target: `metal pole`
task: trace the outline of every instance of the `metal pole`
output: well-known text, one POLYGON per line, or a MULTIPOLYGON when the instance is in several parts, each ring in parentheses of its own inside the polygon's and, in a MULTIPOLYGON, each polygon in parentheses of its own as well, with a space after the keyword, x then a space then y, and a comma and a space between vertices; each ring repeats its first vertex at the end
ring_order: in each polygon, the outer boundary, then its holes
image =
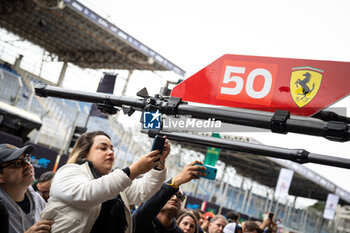
POLYGON ((125 83, 121 94, 123 97, 125 95, 128 85, 129 82, 132 74, 133 74, 133 70, 129 70, 129 72, 125 83))
POLYGON ((226 200, 227 190, 229 185, 226 181, 224 185, 224 191, 222 196, 221 194, 222 198, 221 200, 220 198, 220 205, 219 209, 218 214, 222 214, 221 213, 223 206, 227 205, 226 204, 226 200))
POLYGON ((196 183, 196 184, 193 196, 196 197, 197 197, 198 190, 201 179, 198 179, 196 183))
POLYGON ((346 141, 350 140, 350 136, 349 125, 343 122, 335 121, 325 122, 325 121, 313 118, 287 118, 280 124, 280 122, 276 122, 274 115, 266 113, 244 112, 242 111, 200 107, 185 104, 179 99, 172 97, 172 100, 179 100, 179 104, 174 106, 166 101, 151 97, 145 98, 141 101, 136 98, 129 98, 104 94, 92 93, 66 89, 44 85, 38 85, 36 88, 36 94, 44 97, 49 96, 79 100, 87 102, 103 103, 121 107, 122 105, 132 107, 136 110, 142 111, 147 104, 146 100, 153 104, 154 108, 168 114, 191 115, 193 118, 204 119, 214 118, 223 122, 253 127, 269 129, 273 132, 284 133, 291 132, 324 137, 330 140, 339 141, 346 141), (278 130, 274 129, 279 125, 278 130))
POLYGON ((294 207, 295 209, 296 199, 298 197, 294 196, 293 204, 290 206, 289 207, 286 220, 285 221, 285 225, 288 226, 290 222, 290 216, 291 212, 293 209, 294 207))
POLYGON ((302 223, 303 221, 302 226, 303 224, 303 229, 306 229, 307 222, 308 216, 308 208, 307 210, 306 208, 305 213, 302 223))
POLYGON ((324 219, 321 215, 321 220, 319 229, 319 233, 323 232, 322 231, 322 227, 324 222, 324 219))
POLYGON ((23 85, 22 80, 20 76, 16 76, 18 83, 19 86, 18 87, 17 91, 16 96, 13 102, 13 106, 16 106, 19 100, 21 91, 23 87, 23 85))
POLYGON ((119 141, 114 153, 115 157, 115 161, 117 160, 119 153, 119 152, 124 141, 126 136, 126 133, 124 129, 123 132, 121 136, 121 139, 119 141))
POLYGON ((273 211, 272 210, 273 204, 275 200, 274 193, 273 195, 274 191, 272 194, 272 199, 269 206, 268 211, 269 212, 273 211))
POLYGON ((286 222, 289 209, 289 201, 287 197, 286 199, 285 208, 284 209, 283 222, 286 222))
POLYGON ((299 227, 299 229, 302 229, 304 226, 304 220, 305 210, 302 210, 301 214, 298 214, 297 219, 299 227))
POLYGON ((266 192, 266 198, 263 208, 262 212, 265 213, 268 208, 269 202, 269 193, 267 189, 266 192))
MULTIPOLYGON (((137 145, 136 143, 132 143, 131 150, 130 148, 130 152, 129 155, 131 152, 132 157, 131 160, 131 164, 132 164, 135 157, 135 153, 134 152, 137 145)), ((128 165, 128 160, 127 163, 124 167, 128 165)))
POLYGON ((133 145, 132 135, 130 133, 130 137, 128 141, 126 154, 124 159, 123 162, 122 168, 124 168, 127 162, 127 160, 129 152, 131 149, 133 145))
MULTIPOLYGON (((117 157, 119 161, 119 157, 122 150, 123 145, 127 143, 124 142, 126 142, 127 136, 127 132, 125 132, 123 133, 123 137, 122 139, 119 143, 117 148, 117 152, 115 154, 116 160, 115 158, 116 163, 115 161, 115 166, 117 166, 117 157)), ((121 162, 121 166, 123 163, 124 162, 121 162)))
POLYGON ((223 199, 221 203, 222 206, 225 206, 227 201, 227 195, 228 189, 230 184, 227 182, 225 184, 223 196, 223 199))
POLYGON ((29 101, 28 99, 25 109, 27 111, 31 110, 30 109, 30 107, 32 103, 32 101, 34 97, 35 92, 33 83, 31 82, 29 82, 29 87, 31 91, 29 98, 29 101))
POLYGON ((42 70, 44 61, 44 57, 46 52, 44 49, 43 52, 41 62, 38 76, 41 77, 42 70))
POLYGON ((209 202, 212 202, 213 194, 215 193, 216 185, 216 181, 215 180, 211 182, 210 181, 211 186, 210 197, 209 198, 209 202))
POLYGON ((275 218, 279 217, 278 216, 277 217, 279 205, 279 200, 277 197, 276 201, 274 213, 275 218))
POLYGON ((319 225, 320 221, 320 217, 318 215, 317 217, 316 224, 315 224, 313 232, 317 232, 315 233, 319 232, 320 228, 319 226, 320 224, 319 225))
POLYGON ((71 139, 72 139, 76 126, 77 121, 79 116, 81 112, 81 110, 79 104, 76 102, 73 103, 77 106, 76 107, 77 111, 76 112, 74 120, 71 126, 71 130, 68 130, 67 134, 66 132, 66 140, 68 137, 68 140, 63 143, 65 143, 63 147, 61 148, 60 153, 61 155, 64 151, 64 153, 68 153, 69 148, 71 139))
POLYGON ((243 189, 245 178, 243 178, 241 182, 241 184, 237 195, 236 198, 234 206, 234 210, 236 210, 239 202, 239 199, 241 195, 241 193, 243 189))
POLYGON ((17 72, 20 70, 20 66, 23 59, 23 55, 20 54, 15 60, 14 65, 13 69, 14 68, 17 72))
POLYGON ((148 134, 151 138, 157 135, 167 136, 168 139, 183 142, 190 143, 194 143, 198 145, 202 145, 212 147, 237 151, 242 152, 251 153, 257 156, 261 155, 294 161, 294 162, 303 163, 309 162, 345 168, 350 168, 350 159, 348 159, 337 157, 310 153, 304 150, 300 149, 289 149, 278 147, 262 145, 263 144, 256 144, 234 141, 230 141, 225 139, 209 137, 175 132, 171 132, 160 130, 148 130, 148 134))
POLYGON ((244 193, 244 195, 241 207, 241 210, 244 214, 245 212, 245 208, 247 199, 249 192, 249 188, 247 188, 244 193))
MULTIPOLYGON (((129 82, 132 74, 133 74, 133 70, 129 70, 128 76, 127 77, 122 91, 121 96, 125 96, 125 95, 128 85, 129 82)), ((115 116, 115 119, 118 120, 120 113, 120 112, 119 110, 115 116)))
POLYGON ((251 187, 250 187, 247 201, 245 207, 245 211, 243 212, 249 214, 249 209, 251 201, 252 195, 252 191, 254 183, 252 183, 251 187))
MULTIPOLYGON (((226 174, 226 169, 227 167, 225 163, 224 166, 223 173, 221 178, 220 183, 218 194, 221 195, 224 183, 224 179, 226 174)), ((218 197, 216 200, 216 204, 219 204, 218 197)))
MULTIPOLYGON (((65 61, 63 64, 59 77, 57 84, 57 86, 61 86, 60 87, 64 84, 63 83, 65 75, 68 65, 69 64, 65 61)), ((39 75, 40 77, 40 74, 39 75)))

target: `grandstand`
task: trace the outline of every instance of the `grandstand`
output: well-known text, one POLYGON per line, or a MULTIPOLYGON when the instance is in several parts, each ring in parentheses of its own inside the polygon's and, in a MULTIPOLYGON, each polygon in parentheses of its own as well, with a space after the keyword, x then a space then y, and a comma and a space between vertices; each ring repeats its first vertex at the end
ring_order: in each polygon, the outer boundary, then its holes
MULTIPOLYGON (((91 104, 54 98, 43 99, 35 96, 33 87, 39 82, 45 82, 51 85, 63 85, 66 70, 72 65, 78 67, 83 77, 86 73, 83 68, 100 69, 104 68, 115 69, 161 71, 170 70, 182 76, 186 73, 168 60, 114 25, 99 16, 92 10, 73 0, 55 1, 26 1, 1 1, 5 4, 0 11, 0 26, 6 29, 9 34, 14 33, 39 46, 46 52, 53 55, 55 61, 61 61, 62 68, 58 80, 48 81, 40 72, 35 74, 26 69, 19 53, 15 54, 9 59, 1 53, 0 82, 0 104, 1 114, 5 116, 1 129, 4 133, 1 139, 14 139, 18 146, 33 144, 37 148, 33 153, 37 176, 45 170, 54 170, 66 162, 70 139, 75 127, 86 127, 90 130, 104 129, 111 137, 116 149, 116 167, 124 167, 130 164, 141 155, 149 151, 151 140, 142 135, 135 136, 135 129, 126 129, 114 118, 104 119, 92 117, 88 121, 91 104), (26 126, 24 131, 8 125, 26 126), (9 113, 11 109, 15 109, 15 117, 9 113), (11 122, 7 116, 11 116, 17 123, 11 122), (48 35, 46 30, 57 33, 48 35)), ((221 174, 216 181, 193 182, 184 186, 184 191, 190 196, 195 195, 195 187, 199 186, 196 195, 200 202, 207 201, 212 210, 224 213, 232 209, 241 213, 242 219, 261 219, 263 213, 267 210, 275 212, 277 218, 283 219, 284 224, 304 232, 313 232, 319 229, 323 214, 309 208, 299 209, 295 204, 297 196, 306 197, 324 201, 328 191, 342 194, 340 203, 344 205, 350 202, 349 194, 340 188, 324 179, 326 185, 321 185, 302 174, 302 170, 296 173, 290 192, 294 197, 281 203, 276 202, 272 196, 280 168, 294 166, 277 160, 240 153, 234 153, 223 150, 218 164, 222 169, 226 164, 229 177, 221 174), (328 183, 332 188, 327 188, 328 183)), ((177 173, 190 159, 203 159, 207 148, 186 144, 178 145, 174 143, 173 156, 166 161, 172 168, 169 172, 170 177, 177 173)), ((320 232, 350 232, 349 219, 342 217, 343 212, 331 222, 320 232)), ((226 134, 225 139, 259 143, 250 138, 231 138, 226 134)), ((7 47, 2 47, 2 52, 12 46, 5 43, 7 47)))

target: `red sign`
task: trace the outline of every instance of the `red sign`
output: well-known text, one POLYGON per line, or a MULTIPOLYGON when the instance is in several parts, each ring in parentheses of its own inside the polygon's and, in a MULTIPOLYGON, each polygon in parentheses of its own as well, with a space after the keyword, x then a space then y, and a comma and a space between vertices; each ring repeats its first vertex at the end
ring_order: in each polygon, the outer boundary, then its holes
POLYGON ((175 87, 170 95, 176 97, 181 97, 183 101, 187 101, 217 105, 274 112, 276 109, 288 111, 295 115, 309 116, 314 114, 346 96, 350 93, 350 62, 345 62, 323 61, 314 60, 279 58, 236 55, 224 55, 209 65, 175 87))

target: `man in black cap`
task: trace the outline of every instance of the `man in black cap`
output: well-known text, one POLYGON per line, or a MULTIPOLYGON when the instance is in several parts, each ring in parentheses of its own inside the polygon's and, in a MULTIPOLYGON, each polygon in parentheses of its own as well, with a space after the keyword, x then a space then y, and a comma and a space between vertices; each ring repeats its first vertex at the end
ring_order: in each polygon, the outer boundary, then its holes
POLYGON ((35 149, 31 146, 27 146, 22 148, 18 148, 9 144, 0 144, 0 201, 5 207, 9 215, 9 220, 8 225, 9 229, 9 233, 28 232, 49 232, 53 221, 47 220, 40 220, 40 213, 45 206, 45 202, 39 194, 34 191, 31 185, 34 180, 34 171, 33 167, 30 163, 30 158, 29 153, 35 149))

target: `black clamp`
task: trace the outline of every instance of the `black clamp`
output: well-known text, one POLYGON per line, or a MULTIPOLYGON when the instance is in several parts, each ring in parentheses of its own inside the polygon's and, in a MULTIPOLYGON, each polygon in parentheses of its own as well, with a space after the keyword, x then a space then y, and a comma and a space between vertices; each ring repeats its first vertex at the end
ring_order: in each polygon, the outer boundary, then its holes
POLYGON ((109 100, 111 96, 109 93, 107 96, 106 94, 106 98, 103 101, 103 103, 97 103, 97 107, 99 110, 101 112, 108 115, 112 115, 116 114, 119 110, 119 109, 109 103, 109 100))
POLYGON ((308 162, 308 155, 311 153, 303 149, 296 149, 295 158, 295 160, 294 161, 301 164, 308 162))
POLYGON ((326 127, 327 131, 327 135, 324 137, 326 138, 333 141, 337 141, 341 142, 348 141, 349 139, 349 126, 347 123, 336 121, 329 121, 326 127))
POLYGON ((155 111, 160 109, 158 105, 157 107, 157 99, 153 97, 148 97, 144 100, 145 104, 145 105, 143 109, 143 113, 145 111, 155 111))
POLYGON ((101 112, 105 114, 112 115, 116 114, 119 110, 119 109, 112 105, 101 103, 97 103, 97 107, 99 110, 101 112))
POLYGON ((287 121, 290 117, 290 112, 282 110, 276 110, 274 114, 271 119, 270 123, 270 127, 271 131, 277 133, 286 134, 287 132, 286 127, 286 123, 287 121))
POLYGON ((109 100, 111 96, 109 93, 107 96, 106 94, 106 98, 103 101, 103 103, 97 103, 97 107, 99 110, 101 112, 108 115, 112 115, 116 114, 119 110, 119 109, 109 103, 109 100))
POLYGON ((168 115, 176 115, 177 113, 177 107, 182 103, 183 103, 181 99, 182 98, 176 97, 170 97, 164 109, 164 113, 168 115))

